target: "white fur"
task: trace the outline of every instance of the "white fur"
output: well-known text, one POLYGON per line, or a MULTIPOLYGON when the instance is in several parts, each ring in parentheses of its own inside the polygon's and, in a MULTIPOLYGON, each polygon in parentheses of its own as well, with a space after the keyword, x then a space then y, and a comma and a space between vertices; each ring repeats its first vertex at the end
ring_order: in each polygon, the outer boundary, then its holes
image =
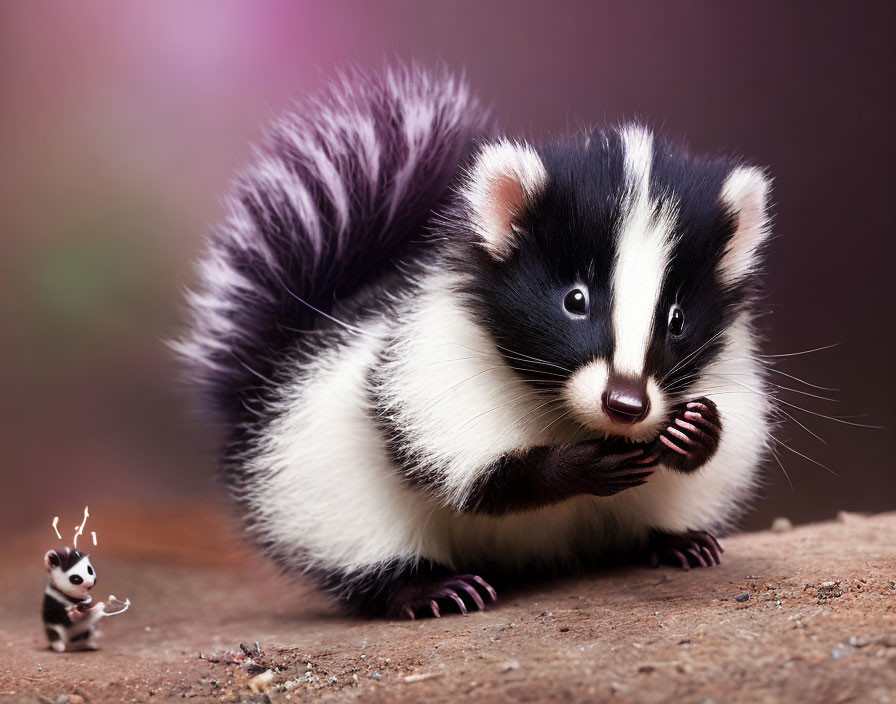
POLYGON ((537 196, 547 181, 547 173, 539 156, 531 146, 504 139, 484 146, 471 167, 467 182, 462 189, 462 194, 470 208, 473 226, 483 245, 497 260, 505 259, 514 247, 513 219, 525 205, 537 196), (515 183, 519 192, 507 197, 507 182, 515 183))
POLYGON ((570 377, 565 386, 565 395, 567 402, 573 410, 573 416, 577 421, 587 425, 595 426, 601 417, 605 415, 602 409, 602 398, 609 376, 609 365, 603 359, 596 359, 591 362, 578 368, 570 377))
POLYGON ((707 370, 696 392, 716 400, 725 429, 718 454, 702 469, 688 476, 659 468, 648 484, 609 498, 584 496, 536 510, 498 516, 473 515, 455 510, 485 466, 503 453, 542 443, 570 441, 570 429, 556 412, 537 408, 544 401, 503 364, 493 342, 458 306, 448 274, 427 273, 423 295, 399 310, 395 320, 376 320, 342 346, 334 347, 300 370, 279 403, 279 415, 249 464, 256 477, 247 496, 260 538, 272 541, 282 554, 294 556, 295 565, 361 571, 388 560, 428 558, 449 565, 479 560, 511 567, 567 560, 614 545, 643 540, 651 528, 674 530, 722 527, 755 481, 757 449, 765 442, 766 401, 731 381, 710 376, 722 373, 757 389, 761 382, 745 313, 727 334, 721 359, 707 370), (387 370, 394 383, 385 391, 393 401, 388 411, 410 437, 413 450, 446 469, 439 495, 409 486, 390 461, 368 402, 368 376, 389 331, 405 341, 387 370))
POLYGON ((307 554, 299 557, 314 566, 340 565, 351 569, 394 557, 410 557, 419 550, 417 532, 425 522, 426 508, 410 488, 403 483, 385 455, 379 432, 370 413, 365 376, 376 359, 386 327, 381 323, 354 337, 348 345, 330 350, 305 369, 296 369, 297 381, 285 391, 278 418, 250 467, 259 474, 247 498, 264 537, 292 553, 297 547, 307 554))
POLYGON ((96 583, 96 575, 88 556, 84 557, 66 571, 52 562, 53 551, 48 551, 43 558, 48 571, 48 576, 45 594, 60 604, 66 609, 72 625, 68 626, 57 624, 44 624, 60 637, 50 642, 51 647, 58 652, 69 650, 94 649, 96 633, 94 629, 97 623, 105 614, 105 604, 101 602, 94 604, 89 611, 83 612, 77 610, 71 600, 91 603, 90 591, 96 583), (81 584, 73 584, 69 578, 74 575, 80 576, 82 580, 81 584), (84 632, 91 632, 87 638, 77 639, 84 632))
POLYGON ((452 289, 455 283, 448 274, 435 274, 428 278, 423 298, 417 297, 402 315, 397 336, 403 341, 398 350, 399 357, 386 370, 394 381, 386 388, 391 411, 409 439, 411 450, 420 455, 424 462, 445 468, 441 495, 447 505, 460 507, 475 481, 481 477, 482 469, 504 454, 532 444, 541 427, 552 421, 551 409, 556 406, 508 367, 483 329, 471 322, 452 289))
POLYGON ((637 377, 642 376, 646 354, 654 324, 654 313, 664 280, 673 243, 671 236, 675 213, 667 198, 659 209, 649 190, 651 166, 653 155, 653 135, 643 127, 629 126, 621 131, 624 153, 624 172, 626 181, 625 218, 618 232, 617 251, 612 281, 613 299, 613 323, 616 346, 613 361, 614 371, 637 377))
POLYGON ((725 279, 731 282, 744 278, 754 271, 757 263, 759 250, 769 234, 769 224, 767 212, 768 198, 771 185, 769 178, 759 169, 754 167, 740 167, 731 172, 724 183, 721 196, 723 203, 737 215, 737 228, 728 245, 720 264, 720 271, 725 279))
POLYGON ((623 521, 648 524, 673 533, 695 528, 713 530, 730 527, 744 502, 750 498, 757 479, 759 449, 768 445, 768 399, 760 393, 763 383, 749 313, 742 313, 723 336, 724 344, 717 360, 704 370, 692 392, 693 397, 705 396, 716 402, 723 428, 719 449, 708 463, 690 475, 659 469, 647 484, 637 489, 623 492, 607 500, 615 514, 623 521))
POLYGON ((571 409, 573 418, 580 423, 603 434, 620 436, 636 441, 645 441, 654 438, 661 431, 660 423, 665 417, 668 410, 667 400, 653 376, 647 378, 647 394, 650 406, 648 414, 638 423, 626 424, 616 422, 603 410, 602 398, 607 386, 609 375, 609 367, 604 360, 596 359, 574 371, 566 383, 564 389, 565 400, 571 409))
POLYGON ((86 555, 67 571, 63 571, 60 566, 54 566, 50 560, 55 551, 50 551, 45 554, 44 561, 48 571, 48 584, 56 590, 72 598, 81 600, 89 598, 89 593, 96 582, 96 575, 89 558, 86 555), (70 577, 75 575, 82 578, 81 584, 74 584, 70 581, 70 577))
POLYGON ((440 71, 431 73, 412 67, 384 71, 381 76, 346 74, 322 96, 307 98, 297 112, 287 114, 274 121, 265 146, 255 150, 255 160, 241 173, 225 203, 227 218, 217 229, 199 265, 198 294, 188 296, 194 325, 184 338, 170 344, 188 363, 198 381, 204 385, 232 373, 232 360, 245 361, 241 352, 255 345, 244 325, 235 322, 245 310, 261 309, 284 296, 279 282, 288 282, 295 296, 301 297, 323 280, 340 289, 329 278, 344 259, 383 245, 391 248, 404 229, 389 227, 394 215, 416 209, 424 217, 432 204, 427 193, 456 169, 456 162, 469 139, 486 129, 488 119, 464 80, 440 71), (242 274, 251 262, 251 270, 267 269, 267 282, 242 274), (377 219, 378 228, 370 229, 372 219, 377 219), (294 262, 303 263, 297 275, 294 262))

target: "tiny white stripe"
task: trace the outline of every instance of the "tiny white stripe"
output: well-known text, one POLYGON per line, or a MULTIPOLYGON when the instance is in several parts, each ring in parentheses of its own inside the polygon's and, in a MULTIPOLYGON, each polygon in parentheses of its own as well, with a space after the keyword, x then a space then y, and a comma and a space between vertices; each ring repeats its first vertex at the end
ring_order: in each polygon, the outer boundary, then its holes
POLYGON ((646 354, 654 324, 654 312, 662 287, 671 251, 671 232, 674 215, 673 207, 665 205, 658 211, 655 201, 651 199, 649 189, 653 148, 653 135, 639 126, 628 126, 620 132, 624 151, 624 170, 627 190, 624 206, 626 214, 617 236, 616 260, 613 275, 613 321, 616 347, 612 366, 619 372, 639 376, 643 374, 646 354))

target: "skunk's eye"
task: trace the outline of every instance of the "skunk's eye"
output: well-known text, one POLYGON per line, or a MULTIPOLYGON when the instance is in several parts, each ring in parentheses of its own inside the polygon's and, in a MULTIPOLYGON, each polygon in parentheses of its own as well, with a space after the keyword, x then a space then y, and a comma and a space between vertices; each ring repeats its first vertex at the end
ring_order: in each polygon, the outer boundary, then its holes
POLYGON ((78 575, 72 575, 69 579, 70 582, 75 585, 79 585, 83 583, 83 581, 84 581, 82 577, 78 575))
POLYGON ((588 313, 589 305, 587 293, 583 289, 575 288, 568 292, 565 297, 563 302, 565 310, 569 313, 575 316, 583 316, 588 313))
POLYGON ((680 307, 673 305, 669 312, 668 323, 668 329, 671 334, 677 336, 682 333, 684 325, 684 314, 680 307))
POLYGON ((94 571, 92 567, 93 566, 88 566, 87 571, 90 576, 94 575, 94 571))

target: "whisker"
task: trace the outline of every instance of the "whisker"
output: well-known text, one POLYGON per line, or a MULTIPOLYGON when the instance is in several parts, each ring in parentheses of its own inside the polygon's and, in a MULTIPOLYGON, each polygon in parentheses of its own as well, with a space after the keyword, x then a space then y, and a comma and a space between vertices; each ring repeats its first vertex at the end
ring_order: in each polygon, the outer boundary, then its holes
POLYGON ((728 379, 731 383, 735 383, 760 395, 773 400, 778 403, 782 404, 808 414, 846 425, 871 429, 883 429, 883 426, 870 425, 851 422, 837 417, 813 411, 802 407, 784 400, 776 396, 772 396, 753 389, 732 379, 728 379))
POLYGON ((803 384, 812 388, 827 391, 839 392, 842 389, 821 386, 819 385, 813 384, 793 375, 771 367, 766 367, 767 371, 781 375, 803 384))
MULTIPOLYGON (((462 385, 487 372, 502 368, 503 367, 493 367, 482 370, 476 373, 440 392, 435 398, 422 412, 426 413, 443 400, 445 396, 458 388, 462 385)), ((486 400, 510 386, 534 381, 535 380, 517 379, 510 379, 499 386, 486 396, 486 400)), ((542 393, 547 393, 549 389, 534 389, 542 393)))
MULTIPOLYGON (((494 369, 508 368, 516 371, 540 374, 555 377, 560 380, 565 380, 566 376, 555 372, 546 371, 525 367, 518 367, 505 364, 489 368, 494 369)), ((439 360, 428 362, 425 366, 430 366, 438 364, 471 360, 477 360, 486 361, 485 357, 469 356, 458 358, 439 360)), ((548 380, 552 383, 560 384, 561 381, 548 380)), ((491 361, 504 361, 499 358, 491 361)), ((543 381, 541 380, 532 380, 535 381, 543 381)))
MULTIPOLYGON (((431 403, 427 405, 423 412, 426 413, 441 401, 448 394, 464 384, 481 375, 493 370, 502 368, 499 366, 484 369, 456 383, 450 387, 440 392, 431 403)), ((511 383, 517 382, 516 380, 512 380, 512 382, 507 382, 499 387, 501 390, 511 383)))
MULTIPOLYGON (((511 354, 502 354, 496 350, 487 351, 474 348, 459 343, 449 342, 441 343, 437 346, 451 345, 460 347, 481 354, 491 356, 496 356, 503 359, 511 359, 515 361, 534 363, 553 367, 570 374, 575 372, 565 367, 522 353, 497 345, 495 346, 511 354)), ((536 369, 530 370, 540 373, 549 373, 536 369)), ((562 374, 557 376, 565 378, 562 374)))
POLYGON ((458 432, 465 429, 469 424, 481 417, 500 409, 513 404, 519 401, 537 394, 542 394, 546 392, 535 390, 521 395, 478 414, 467 420, 463 425, 458 428, 458 432))
POLYGON ((669 376, 679 369, 682 366, 715 340, 722 335, 724 331, 720 331, 705 342, 698 348, 678 362, 671 370, 664 375, 660 381, 660 384, 669 376))
MULTIPOLYGON (((775 460, 783 473, 793 493, 795 494, 795 488, 774 446, 768 443, 766 443, 769 452, 775 460)), ((729 412, 727 415, 737 420, 746 426, 752 425, 738 415, 729 412)), ((774 438, 770 432, 766 432, 766 437, 770 440, 778 442, 776 438, 774 438)))
POLYGON ((770 382, 767 382, 777 388, 782 390, 791 392, 822 400, 830 402, 838 403, 839 399, 832 398, 815 394, 770 382))
MULTIPOLYGON (((524 419, 546 406, 558 405, 563 402, 559 399, 551 399, 531 410, 508 426, 496 439, 500 439, 505 434, 511 430, 521 427, 524 423, 524 419)), ((550 408, 548 410, 540 413, 525 424, 528 425, 535 422, 554 409, 550 408)))
POLYGON ((770 434, 769 433, 769 438, 791 452, 824 469, 840 479, 840 475, 829 467, 794 449, 777 438, 770 434))
POLYGON ((276 385, 271 379, 257 371, 241 359, 239 357, 236 352, 232 352, 232 355, 242 367, 257 377, 266 382, 271 386, 276 387, 276 385))
POLYGON ((842 342, 839 342, 828 345, 806 350, 791 353, 764 355, 756 355, 761 358, 783 358, 803 355, 835 348, 843 344, 842 342))
POLYGON ((783 400, 784 399, 777 399, 778 402, 805 413, 849 426, 871 429, 876 429, 880 430, 884 429, 884 426, 857 423, 842 419, 842 418, 812 411, 801 407, 783 400))
MULTIPOLYGON (((775 407, 774 412, 779 413, 792 421, 805 431, 827 446, 829 443, 805 425, 791 414, 779 408, 775 407)), ((775 395, 760 392, 732 379, 728 379, 729 382, 739 385, 747 391, 768 399, 773 405, 779 403, 786 403, 775 395)), ((710 376, 718 377, 721 375, 710 374, 710 376)))
POLYGON ((336 323, 353 332, 372 337, 378 337, 363 329, 345 322, 317 308, 296 294, 282 281, 280 281, 281 286, 294 298, 299 302, 306 306, 311 310, 324 317, 336 323))
POLYGON ((543 428, 536 434, 536 438, 540 436, 545 432, 554 424, 570 415, 574 410, 570 409, 556 418, 543 428))
POLYGON ((560 369, 568 373, 573 373, 573 370, 567 368, 547 361, 542 359, 525 354, 500 345, 496 345, 497 348, 508 352, 513 355, 517 355, 528 359, 537 363, 555 367, 560 369))
POLYGON ((794 486, 775 448, 770 446, 769 451, 772 457, 773 457, 783 473, 791 489, 792 493, 796 494, 794 486))

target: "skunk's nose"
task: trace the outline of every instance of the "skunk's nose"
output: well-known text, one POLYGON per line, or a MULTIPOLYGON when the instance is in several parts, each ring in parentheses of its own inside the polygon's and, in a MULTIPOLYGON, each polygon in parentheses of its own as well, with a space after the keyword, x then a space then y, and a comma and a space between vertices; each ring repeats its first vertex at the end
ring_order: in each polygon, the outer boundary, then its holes
POLYGON ((603 409, 612 420, 618 423, 632 424, 643 420, 649 412, 650 404, 646 389, 646 380, 636 378, 611 375, 602 398, 603 409))

